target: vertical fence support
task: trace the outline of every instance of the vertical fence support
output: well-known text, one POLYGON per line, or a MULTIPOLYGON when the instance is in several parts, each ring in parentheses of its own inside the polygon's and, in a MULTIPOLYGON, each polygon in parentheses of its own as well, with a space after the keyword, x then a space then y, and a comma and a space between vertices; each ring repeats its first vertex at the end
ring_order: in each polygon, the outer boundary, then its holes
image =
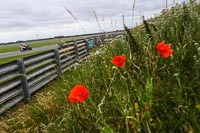
POLYGON ((60 57, 58 49, 54 49, 55 57, 58 71, 58 75, 60 76, 62 72, 62 68, 61 64, 60 57))
POLYGON ((87 53, 89 56, 90 50, 88 40, 89 39, 84 39, 85 43, 86 43, 86 47, 87 53))
POLYGON ((100 46, 101 44, 101 42, 99 36, 96 37, 97 43, 97 45, 100 46))
POLYGON ((110 37, 113 38, 113 33, 110 33, 110 37))
POLYGON ((102 36, 102 40, 104 43, 105 38, 105 34, 103 34, 102 36))
POLYGON ((74 47, 76 56, 78 59, 78 49, 76 40, 74 40, 74 47))
POLYGON ((111 33, 109 33, 107 37, 108 37, 109 40, 111 37, 111 33))
POLYGON ((104 45, 102 38, 102 35, 100 35, 99 38, 101 44, 99 45, 104 45))
POLYGON ((31 97, 30 92, 28 88, 28 82, 25 70, 24 60, 22 59, 18 59, 17 61, 18 67, 21 77, 21 81, 22 87, 24 94, 24 98, 25 102, 29 102, 31 97))
POLYGON ((98 46, 97 41, 96 35, 94 38, 94 45, 97 46, 98 46))

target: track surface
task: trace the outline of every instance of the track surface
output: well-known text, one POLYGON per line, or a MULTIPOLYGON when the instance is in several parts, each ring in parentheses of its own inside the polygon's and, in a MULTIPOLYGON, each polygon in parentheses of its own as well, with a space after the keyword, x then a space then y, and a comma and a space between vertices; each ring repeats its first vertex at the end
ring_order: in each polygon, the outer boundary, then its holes
MULTIPOLYGON (((34 48, 30 51, 26 51, 22 52, 18 51, 14 52, 0 53, 0 59, 4 58, 9 57, 17 56, 31 53, 45 50, 49 50, 54 49, 59 47, 55 44, 55 45, 41 47, 39 48, 34 48)), ((85 37, 91 37, 99 35, 103 35, 103 33, 98 34, 90 35, 89 35, 85 37)), ((112 32, 113 36, 114 34, 125 33, 123 31, 121 32, 112 32)))
POLYGON ((54 49, 58 47, 57 45, 53 45, 51 46, 46 46, 38 48, 33 48, 31 51, 29 50, 21 52, 19 51, 15 52, 1 53, 0 54, 0 59, 3 58, 9 57, 22 55, 31 53, 45 50, 49 50, 54 49))

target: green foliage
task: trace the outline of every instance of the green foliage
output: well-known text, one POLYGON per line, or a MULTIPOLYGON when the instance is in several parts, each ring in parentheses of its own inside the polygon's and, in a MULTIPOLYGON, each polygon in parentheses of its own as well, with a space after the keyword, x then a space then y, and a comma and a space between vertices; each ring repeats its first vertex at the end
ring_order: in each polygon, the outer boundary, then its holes
POLYGON ((152 35, 149 24, 148 23, 144 18, 144 15, 143 18, 143 22, 146 32, 149 37, 149 39, 154 46, 154 42, 155 43, 153 38, 152 35))
MULTIPOLYGON (((59 43, 72 41, 74 39, 81 39, 85 37, 83 35, 83 37, 81 36, 79 37, 73 37, 73 39, 71 38, 55 39, 52 39, 39 41, 35 41, 25 42, 26 43, 31 47, 33 48, 37 48, 45 46, 49 46, 58 44, 59 43)), ((19 47, 20 43, 16 44, 18 43, 14 44, 8 44, 4 46, 0 46, 0 53, 5 53, 10 52, 19 51, 19 47)))
POLYGON ((200 92, 199 88, 200 84, 200 37, 199 39, 200 31, 200 14, 199 5, 192 1, 190 4, 177 6, 170 10, 165 10, 160 17, 146 21, 149 32, 148 34, 146 30, 144 24, 131 30, 126 28, 127 34, 126 36, 117 37, 111 41, 105 40, 105 45, 92 53, 93 56, 83 64, 79 64, 76 68, 67 72, 56 81, 47 87, 38 97, 30 107, 25 108, 23 112, 15 117, 10 119, 4 123, 4 129, 9 132, 17 131, 32 132, 53 132, 74 133, 85 132, 89 133, 94 132, 108 133, 123 132, 129 133, 136 132, 200 132, 200 92), (76 84, 83 84, 89 91, 89 98, 81 104, 70 104, 67 99, 69 92, 76 84), (155 49, 156 43, 164 40, 168 43, 170 43, 174 53, 169 57, 165 59, 160 56, 155 49), (112 57, 119 55, 126 56, 127 61, 125 66, 119 68, 111 64, 112 57), (149 37, 150 31, 155 44, 153 44, 149 37), (132 52, 137 52, 138 48, 141 51, 136 54, 132 52), (94 54, 100 52, 103 54, 94 54))
POLYGON ((42 50, 42 51, 30 53, 29 54, 25 54, 17 56, 8 57, 0 59, 0 64, 3 64, 14 61, 18 59, 25 58, 26 57, 35 55, 43 52, 47 51, 49 50, 42 50))
POLYGON ((135 38, 133 36, 131 32, 125 24, 124 26, 125 30, 127 34, 127 42, 129 42, 131 53, 134 55, 139 53, 142 54, 140 53, 141 51, 140 52, 141 49, 135 38))
MULTIPOLYGON (((47 41, 42 41, 30 42, 26 43, 30 45, 30 47, 35 48, 41 47, 44 46, 48 46, 57 44, 57 43, 61 41, 58 40, 45 40, 47 41)), ((21 44, 8 44, 10 45, 1 46, 0 51, 0 53, 5 53, 10 52, 19 51, 19 45, 21 44)))

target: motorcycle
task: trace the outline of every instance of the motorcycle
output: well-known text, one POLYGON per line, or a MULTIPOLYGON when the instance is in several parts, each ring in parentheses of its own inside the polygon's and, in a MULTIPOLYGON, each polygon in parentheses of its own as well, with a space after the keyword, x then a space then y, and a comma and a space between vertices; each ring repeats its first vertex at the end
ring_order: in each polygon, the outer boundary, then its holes
POLYGON ((20 50, 21 52, 29 50, 33 50, 31 49, 33 48, 28 45, 20 45, 20 50))

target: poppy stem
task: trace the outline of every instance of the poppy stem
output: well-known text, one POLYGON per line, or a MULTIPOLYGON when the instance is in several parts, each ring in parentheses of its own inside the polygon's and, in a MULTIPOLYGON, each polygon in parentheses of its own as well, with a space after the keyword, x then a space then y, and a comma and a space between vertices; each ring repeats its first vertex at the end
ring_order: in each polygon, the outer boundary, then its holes
POLYGON ((113 80, 116 74, 116 70, 115 70, 111 81, 107 89, 107 91, 103 98, 102 99, 100 103, 97 107, 98 107, 98 111, 101 113, 103 113, 101 109, 101 108, 104 103, 106 97, 109 93, 111 89, 112 88, 110 88, 114 80, 113 80))

